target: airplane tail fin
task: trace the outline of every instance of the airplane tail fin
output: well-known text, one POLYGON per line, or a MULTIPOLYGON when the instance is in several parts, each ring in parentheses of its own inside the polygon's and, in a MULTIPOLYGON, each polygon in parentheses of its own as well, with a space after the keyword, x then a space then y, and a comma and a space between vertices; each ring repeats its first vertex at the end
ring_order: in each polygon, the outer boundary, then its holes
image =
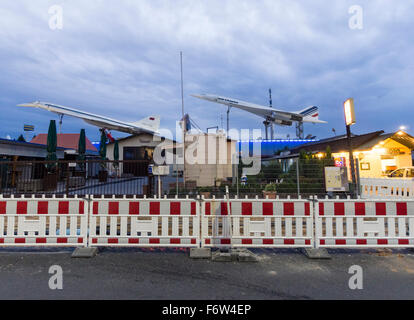
POLYGON ((160 124, 160 116, 150 116, 136 122, 133 122, 133 124, 137 126, 146 128, 151 130, 155 132, 157 132, 159 128, 160 124))
POLYGON ((303 116, 303 121, 306 122, 321 123, 325 123, 325 121, 319 120, 319 108, 316 106, 310 106, 298 112, 299 114, 303 116))

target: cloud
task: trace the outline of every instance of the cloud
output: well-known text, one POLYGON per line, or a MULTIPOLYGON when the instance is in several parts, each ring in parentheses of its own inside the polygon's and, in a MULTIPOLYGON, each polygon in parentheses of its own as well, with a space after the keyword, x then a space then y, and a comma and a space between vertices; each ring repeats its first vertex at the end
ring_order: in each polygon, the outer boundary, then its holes
MULTIPOLYGON (((413 45, 409 38, 413 23, 414 3, 407 1, 358 1, 364 12, 364 29, 351 31, 348 26, 350 1, 331 2, 321 1, 253 1, 227 0, 192 1, 188 0, 166 1, 157 0, 123 1, 18 1, 4 0, 0 6, 0 107, 3 112, 0 136, 8 134, 18 136, 25 121, 33 122, 40 132, 47 132, 48 120, 54 116, 38 110, 18 109, 15 105, 24 101, 43 100, 75 107, 116 118, 134 121, 151 114, 161 114, 163 127, 174 129, 176 120, 181 119, 181 102, 179 52, 184 51, 185 106, 191 117, 203 128, 225 124, 225 108, 192 98, 188 94, 201 92, 214 93, 267 105, 267 91, 270 86, 273 90, 274 107, 297 110, 309 105, 320 105, 322 119, 329 121, 329 125, 306 125, 305 131, 322 137, 330 135, 332 126, 339 132, 344 129, 341 103, 352 95, 357 103, 358 123, 353 130, 364 132, 380 129, 391 131, 406 119, 413 96, 413 45), (56 4, 63 7, 63 30, 53 30, 48 27, 50 5, 56 4)), ((262 119, 234 109, 231 113, 231 125, 238 128, 262 128, 262 119)), ((96 129, 75 119, 65 119, 64 132, 77 132, 82 127, 87 127, 87 134, 93 138, 98 136, 96 129)), ((294 128, 277 128, 277 134, 294 136, 294 128)))

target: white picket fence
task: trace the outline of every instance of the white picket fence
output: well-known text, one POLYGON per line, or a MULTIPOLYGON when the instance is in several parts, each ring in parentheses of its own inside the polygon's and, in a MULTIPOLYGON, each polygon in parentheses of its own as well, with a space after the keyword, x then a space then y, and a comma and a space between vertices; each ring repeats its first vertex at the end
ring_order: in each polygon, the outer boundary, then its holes
POLYGON ((379 200, 325 199, 312 198, 308 199, 178 199, 94 197, 80 198, 34 198, 4 198, 0 197, 0 246, 122 246, 145 247, 227 247, 287 248, 326 247, 333 248, 414 247, 414 200, 394 199, 379 200))
POLYGON ((414 199, 414 180, 410 179, 397 179, 364 178, 360 178, 361 192, 361 197, 367 199, 414 199))

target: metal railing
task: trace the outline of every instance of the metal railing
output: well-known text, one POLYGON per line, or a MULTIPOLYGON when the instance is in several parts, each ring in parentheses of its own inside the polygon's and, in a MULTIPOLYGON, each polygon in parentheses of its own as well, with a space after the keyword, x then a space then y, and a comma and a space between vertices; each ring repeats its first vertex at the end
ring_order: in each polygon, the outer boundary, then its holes
POLYGON ((148 168, 149 162, 141 160, 124 160, 120 161, 100 160, 87 160, 83 161, 75 160, 60 160, 56 161, 4 161, 0 162, 0 194, 6 195, 17 194, 29 194, 84 195, 88 194, 103 195, 152 195, 152 181, 148 177, 148 168))
MULTIPOLYGON (((233 177, 226 180, 222 179, 217 181, 215 186, 197 186, 195 181, 186 181, 185 187, 182 183, 178 185, 178 193, 171 185, 169 195, 187 196, 203 195, 207 198, 214 196, 219 198, 226 196, 226 186, 231 196, 254 198, 271 198, 278 197, 282 199, 290 198, 295 199, 302 197, 304 198, 316 195, 324 198, 327 194, 325 182, 325 167, 331 167, 336 165, 333 160, 313 158, 314 159, 294 159, 284 162, 276 160, 262 163, 260 172, 255 175, 243 175, 243 169, 241 165, 235 168, 233 177)), ((331 196, 335 197, 339 196, 343 198, 352 195, 351 185, 349 185, 349 191, 339 192, 332 192, 331 196)), ((355 170, 357 176, 356 187, 359 191, 359 172, 355 170)), ((358 163, 355 160, 355 166, 357 170, 358 163)), ((348 174, 349 181, 351 175, 348 174)))
MULTIPOLYGON (((153 196, 158 194, 157 179, 148 174, 149 160, 122 160, 118 161, 104 160, 59 160, 57 161, 0 161, 0 194, 5 195, 33 194, 58 195, 78 195, 153 196)), ((332 160, 314 159, 300 159, 286 163, 276 162, 262 163, 261 170, 257 175, 246 176, 247 180, 243 179, 243 169, 240 165, 233 170, 233 176, 225 180, 217 180, 214 186, 198 186, 196 181, 187 180, 184 185, 182 177, 176 177, 172 169, 170 175, 161 177, 162 187, 162 195, 169 197, 189 197, 194 198, 198 196, 213 197, 224 197, 228 188, 231 196, 236 196, 240 198, 272 198, 277 196, 282 199, 289 197, 292 198, 307 197, 312 195, 325 196, 326 192, 324 167, 333 165, 332 160)), ((331 195, 348 196, 351 192, 342 192, 331 195)))

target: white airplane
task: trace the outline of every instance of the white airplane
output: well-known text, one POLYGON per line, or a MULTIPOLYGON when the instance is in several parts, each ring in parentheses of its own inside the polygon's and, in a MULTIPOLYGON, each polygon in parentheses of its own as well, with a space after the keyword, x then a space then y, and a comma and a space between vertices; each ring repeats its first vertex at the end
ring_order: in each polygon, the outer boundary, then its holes
POLYGON ((271 107, 259 105, 247 102, 215 95, 203 94, 194 94, 191 96, 201 99, 225 105, 243 110, 264 118, 265 120, 281 126, 291 126, 293 122, 322 123, 328 123, 325 121, 319 120, 319 110, 317 106, 311 106, 302 110, 294 112, 290 112, 276 109, 271 107))
POLYGON ((20 104, 17 106, 24 107, 31 107, 43 109, 57 114, 60 116, 66 115, 82 119, 83 120, 88 123, 103 129, 115 130, 132 134, 143 133, 141 132, 152 133, 158 133, 158 129, 160 124, 160 116, 150 116, 139 121, 135 122, 128 122, 117 120, 71 108, 50 103, 35 101, 37 102, 20 104))

